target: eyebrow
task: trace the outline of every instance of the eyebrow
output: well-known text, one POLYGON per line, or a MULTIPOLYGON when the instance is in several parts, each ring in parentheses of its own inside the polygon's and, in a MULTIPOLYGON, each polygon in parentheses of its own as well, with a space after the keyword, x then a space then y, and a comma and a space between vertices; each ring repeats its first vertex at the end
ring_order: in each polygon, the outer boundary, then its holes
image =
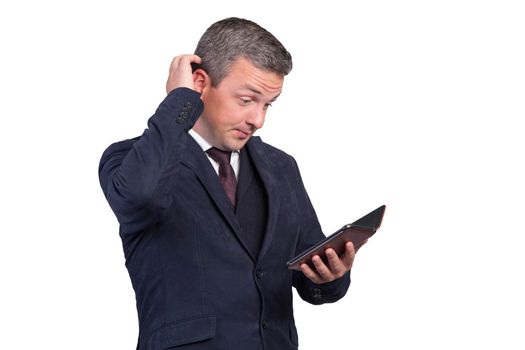
POLYGON ((280 96, 281 92, 280 93, 270 100, 270 102, 272 102, 276 101, 276 99, 280 96))
MULTIPOLYGON (((258 95, 262 95, 262 92, 261 92, 255 88, 251 87, 253 86, 246 85, 243 87, 249 90, 258 95)), ((276 96, 271 99, 272 103, 274 101, 280 96, 281 92, 279 92, 276 96)))
POLYGON ((249 85, 245 85, 244 84, 243 89, 251 90, 250 91, 258 95, 262 95, 262 92, 253 87, 249 85))
POLYGON ((245 86, 247 89, 253 92, 258 95, 262 95, 262 93, 258 90, 249 86, 245 86))

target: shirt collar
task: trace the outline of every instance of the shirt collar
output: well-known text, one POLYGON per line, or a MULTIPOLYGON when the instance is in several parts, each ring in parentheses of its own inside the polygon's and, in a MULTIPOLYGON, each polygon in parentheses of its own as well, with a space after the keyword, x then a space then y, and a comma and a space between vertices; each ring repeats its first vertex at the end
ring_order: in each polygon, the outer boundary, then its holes
MULTIPOLYGON (((190 129, 188 133, 190 134, 202 149, 205 152, 209 149, 213 147, 208 141, 207 141, 199 134, 194 130, 192 129, 190 129)), ((233 151, 232 154, 236 153, 238 154, 239 153, 238 149, 237 151, 233 151)))
POLYGON ((213 147, 201 136, 195 131, 192 129, 190 129, 188 133, 190 134, 202 149, 204 152, 213 147))

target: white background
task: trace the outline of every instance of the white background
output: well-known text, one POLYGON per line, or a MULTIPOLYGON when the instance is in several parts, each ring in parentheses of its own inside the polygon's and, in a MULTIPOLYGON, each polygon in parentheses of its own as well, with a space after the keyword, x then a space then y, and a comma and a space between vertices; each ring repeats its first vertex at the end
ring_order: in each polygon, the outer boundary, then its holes
POLYGON ((0 247, 0 349, 135 349, 138 328, 133 293, 124 263, 117 223, 98 186, 97 169, 101 153, 112 142, 141 134, 149 117, 165 95, 164 86, 171 57, 193 51, 200 36, 211 23, 231 15, 252 19, 275 34, 294 56, 294 69, 286 79, 284 92, 269 112, 262 138, 295 156, 325 232, 329 233, 384 203, 388 206, 382 228, 358 254, 353 271, 353 283, 346 297, 334 305, 312 306, 294 299, 301 349, 524 349, 525 301, 523 219, 525 193, 523 155, 525 144, 521 119, 525 116, 525 13, 521 1, 355 1, 290 2, 282 1, 185 1, 33 1, 3 2, 0 6, 0 110, 2 133, 0 140, 2 221, 0 247))

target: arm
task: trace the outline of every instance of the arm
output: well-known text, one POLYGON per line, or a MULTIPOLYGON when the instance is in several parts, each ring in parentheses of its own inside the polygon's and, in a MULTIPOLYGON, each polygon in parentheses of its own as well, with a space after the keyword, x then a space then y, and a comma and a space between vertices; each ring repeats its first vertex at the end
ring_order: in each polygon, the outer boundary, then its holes
MULTIPOLYGON (((313 262, 316 267, 316 271, 312 271, 305 263, 302 267, 302 271, 293 271, 293 285, 297 290, 302 299, 313 304, 319 304, 335 302, 345 295, 350 284, 350 270, 355 254, 351 244, 346 248, 351 250, 346 253, 340 258, 332 251, 327 251, 330 263, 327 267, 318 256, 313 257, 313 262), (349 263, 349 265, 341 265, 349 263)), ((302 251, 313 245, 324 238, 314 209, 308 196, 298 169, 296 165, 298 189, 297 192, 299 211, 299 217, 303 219, 301 223, 299 240, 296 248, 296 252, 302 251)))
POLYGON ((170 174, 176 171, 184 152, 186 135, 187 131, 192 127, 202 112, 203 106, 199 93, 193 90, 193 83, 190 62, 200 62, 199 57, 192 55, 185 55, 174 58, 170 70, 170 74, 166 85, 168 94, 155 113, 148 121, 148 127, 139 139, 123 141, 110 146, 104 153, 100 161, 99 172, 100 183, 103 191, 111 207, 115 213, 122 227, 124 233, 137 232, 154 223, 163 208, 169 206, 169 198, 167 194, 170 184, 170 174))

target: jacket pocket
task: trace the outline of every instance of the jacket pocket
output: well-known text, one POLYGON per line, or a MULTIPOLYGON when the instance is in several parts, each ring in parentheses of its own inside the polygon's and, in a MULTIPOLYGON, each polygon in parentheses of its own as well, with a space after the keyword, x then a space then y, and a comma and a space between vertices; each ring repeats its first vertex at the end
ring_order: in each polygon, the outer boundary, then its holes
POLYGON ((152 335, 148 349, 153 350, 163 350, 182 345, 189 344, 213 338, 215 336, 216 328, 216 316, 209 316, 195 319, 180 321, 165 327, 158 330, 152 335))

